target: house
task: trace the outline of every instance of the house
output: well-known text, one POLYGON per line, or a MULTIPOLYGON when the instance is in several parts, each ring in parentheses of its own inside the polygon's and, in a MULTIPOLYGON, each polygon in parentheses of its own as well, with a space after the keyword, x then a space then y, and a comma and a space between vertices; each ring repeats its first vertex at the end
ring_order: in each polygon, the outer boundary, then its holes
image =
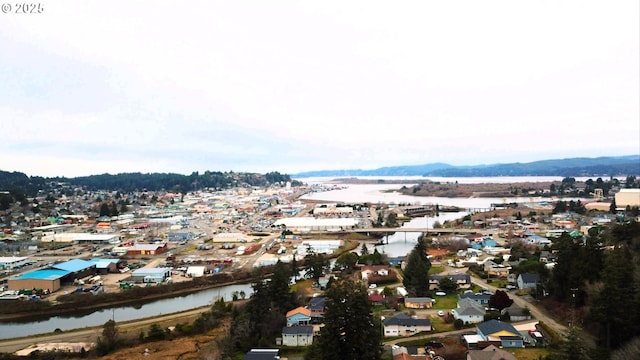
POLYGON ((243 358, 243 360, 275 360, 280 359, 279 354, 279 349, 251 349, 243 358))
POLYGON ((483 293, 479 293, 465 292, 467 293, 459 294, 458 297, 459 301, 464 298, 468 298, 474 301, 479 305, 483 307, 487 306, 488 305, 491 294, 483 293))
POLYGON ((313 340, 313 332, 314 334, 313 326, 306 325, 304 326, 287 326, 283 328, 282 333, 282 345, 295 347, 302 346, 308 346, 312 344, 313 340))
POLYGON ((422 355, 410 354, 408 349, 403 346, 392 347, 392 359, 395 360, 431 360, 432 358, 431 356, 426 354, 422 355))
POLYGON ((485 262, 483 266, 485 273, 490 276, 503 277, 507 277, 510 272, 510 267, 506 266, 502 264, 498 264, 491 260, 489 260, 485 262))
POLYGON ((432 331, 430 319, 419 319, 419 318, 410 316, 404 313, 401 313, 391 318, 383 320, 384 332, 384 336, 408 336, 421 332, 432 331))
POLYGON ((518 288, 522 290, 523 289, 536 289, 538 283, 539 283, 540 279, 539 275, 535 273, 523 273, 518 276, 517 280, 518 288))
POLYGON ((472 299, 468 298, 463 298, 458 301, 457 308, 453 309, 451 312, 455 320, 463 320, 463 323, 479 323, 484 321, 484 316, 486 312, 485 308, 472 299))
POLYGON ((477 331, 484 341, 495 343, 499 342, 502 348, 524 347, 524 341, 518 330, 515 329, 514 326, 508 323, 497 320, 491 320, 484 322, 477 325, 477 331))
POLYGON ((501 312, 502 315, 509 315, 509 321, 513 322, 527 320, 531 320, 531 315, 529 310, 517 306, 514 304, 507 308, 504 308, 501 312))
POLYGON ((369 281, 370 278, 375 277, 385 277, 389 276, 389 267, 386 265, 374 265, 370 266, 363 266, 360 271, 361 275, 363 281, 369 281))
POLYGON ((427 297, 406 297, 404 300, 405 306, 406 308, 417 309, 427 309, 432 308, 433 305, 435 301, 431 298, 427 297))
POLYGON ((315 297, 311 298, 307 307, 310 312, 311 321, 314 323, 319 322, 324 318, 326 297, 315 297))
POLYGON ((308 325, 311 323, 311 312, 309 309, 302 307, 297 308, 289 311, 286 315, 287 322, 287 326, 291 326, 308 325))
POLYGON ((540 254, 539 261, 545 263, 553 263, 555 260, 555 255, 549 251, 545 250, 544 250, 540 252, 540 254))
POLYGON ((467 360, 517 360, 517 358, 511 353, 504 350, 498 348, 493 345, 489 345, 489 346, 481 350, 469 350, 467 353, 467 360))
POLYGON ((451 274, 447 275, 429 275, 429 289, 432 290, 438 289, 440 280, 444 277, 450 278, 453 282, 457 284, 459 289, 469 289, 471 286, 471 279, 470 275, 466 274, 451 274))
POLYGON ((375 293, 371 293, 373 294, 369 294, 368 297, 373 306, 381 305, 383 304, 385 300, 385 296, 381 294, 375 293))

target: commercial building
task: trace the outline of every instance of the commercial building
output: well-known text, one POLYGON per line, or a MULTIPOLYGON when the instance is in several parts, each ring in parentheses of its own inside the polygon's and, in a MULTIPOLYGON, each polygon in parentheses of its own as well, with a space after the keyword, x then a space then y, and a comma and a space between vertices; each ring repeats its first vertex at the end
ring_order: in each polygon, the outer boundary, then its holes
POLYGON ((625 209, 627 206, 632 207, 640 207, 640 189, 622 189, 617 193, 615 195, 615 201, 617 209, 625 209))
POLYGON ((112 245, 119 244, 121 240, 121 236, 118 234, 100 234, 78 233, 59 233, 55 234, 49 234, 41 238, 41 242, 71 243, 80 244, 108 244, 112 245))
POLYGON ((0 257, 0 269, 7 271, 12 271, 17 268, 19 268, 23 266, 28 262, 29 258, 27 257, 0 257))
POLYGON ((47 269, 43 270, 40 270, 24 273, 9 279, 8 282, 8 290, 35 289, 45 289, 51 292, 54 292, 60 289, 62 280, 65 276, 70 275, 68 271, 57 269, 47 269))
POLYGON ((140 281, 146 283, 161 283, 171 276, 171 268, 141 268, 133 271, 131 275, 131 280, 136 282, 140 281))
POLYGON ((296 232, 325 231, 341 231, 353 229, 358 224, 358 220, 354 218, 336 218, 318 219, 311 217, 292 217, 290 218, 286 218, 280 219, 274 222, 273 227, 283 227, 289 230, 296 232))
POLYGON ((127 249, 127 255, 154 255, 166 252, 168 249, 167 243, 160 244, 139 244, 132 246, 127 249))

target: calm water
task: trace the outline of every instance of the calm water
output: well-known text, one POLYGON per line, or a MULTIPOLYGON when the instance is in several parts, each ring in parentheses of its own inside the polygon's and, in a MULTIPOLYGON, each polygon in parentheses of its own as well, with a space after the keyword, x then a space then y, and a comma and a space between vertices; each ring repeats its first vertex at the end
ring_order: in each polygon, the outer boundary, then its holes
POLYGON ((57 328, 63 331, 87 327, 100 326, 112 318, 117 322, 133 320, 183 311, 210 305, 221 297, 226 301, 231 301, 234 292, 244 291, 248 298, 253 292, 250 284, 240 284, 205 290, 185 296, 154 301, 140 306, 128 306, 96 311, 89 314, 74 316, 57 316, 41 321, 22 323, 0 323, 0 339, 6 339, 32 335, 52 332, 57 328))
MULTIPOLYGON (((364 203, 364 202, 375 203, 427 205, 437 205, 455 206, 466 209, 490 208, 492 204, 498 204, 515 202, 532 204, 551 201, 551 198, 537 197, 481 198, 454 198, 414 196, 404 195, 396 191, 389 192, 389 190, 397 190, 404 186, 410 187, 412 184, 349 184, 333 180, 338 177, 316 177, 296 179, 309 184, 329 184, 346 185, 345 189, 327 191, 308 194, 302 197, 306 199, 333 202, 364 203)), ((365 179, 404 180, 416 180, 415 184, 427 180, 445 183, 500 183, 543 182, 556 181, 561 181, 563 177, 468 177, 454 178, 432 177, 376 177, 357 177, 365 179)), ((377 247, 379 252, 383 252, 391 257, 403 256, 413 249, 421 233, 396 233, 389 236, 387 245, 377 247)), ((435 221, 441 223, 462 218, 468 214, 466 211, 456 213, 442 213, 437 217, 428 217, 414 218, 402 226, 408 228, 425 227, 432 228, 435 221)), ((590 178, 576 178, 577 181, 585 181, 590 178)), ((568 200, 586 200, 573 198, 568 200)))

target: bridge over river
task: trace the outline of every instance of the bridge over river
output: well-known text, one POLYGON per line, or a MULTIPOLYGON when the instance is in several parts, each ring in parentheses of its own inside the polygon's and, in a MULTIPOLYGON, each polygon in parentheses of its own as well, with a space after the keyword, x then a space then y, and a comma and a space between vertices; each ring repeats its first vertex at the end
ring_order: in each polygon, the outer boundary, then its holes
POLYGON ((346 230, 343 232, 368 233, 384 233, 382 234, 401 232, 415 232, 435 234, 472 234, 491 235, 499 231, 495 229, 478 229, 456 228, 435 228, 418 227, 416 228, 400 227, 393 228, 379 227, 377 228, 361 228, 346 230))

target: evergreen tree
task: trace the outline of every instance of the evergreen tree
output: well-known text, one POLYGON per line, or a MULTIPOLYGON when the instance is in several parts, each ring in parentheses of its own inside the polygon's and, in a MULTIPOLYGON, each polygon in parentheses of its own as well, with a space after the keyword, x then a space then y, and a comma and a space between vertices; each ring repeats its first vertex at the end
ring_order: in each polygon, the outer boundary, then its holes
POLYGON ((334 270, 347 273, 351 273, 353 269, 358 262, 358 255, 353 252, 346 252, 338 257, 335 262, 334 266, 334 270))
POLYGON ((634 275, 637 268, 627 247, 623 246, 614 249, 606 256, 602 273, 602 288, 595 297, 587 319, 599 322, 603 328, 600 338, 604 340, 603 346, 610 349, 614 349, 639 334, 640 328, 638 324, 640 318, 637 311, 631 309, 637 309, 638 303, 638 290, 634 275))
POLYGON ((100 209, 99 216, 101 217, 105 216, 109 216, 111 215, 111 211, 109 205, 106 203, 102 203, 100 207, 100 209))
POLYGON ((372 305, 368 298, 367 290, 362 283, 347 279, 343 279, 333 283, 326 292, 327 299, 326 303, 327 309, 325 313, 325 326, 321 328, 319 337, 315 340, 304 358, 308 360, 377 360, 381 358, 381 325, 379 320, 373 318, 372 305))
POLYGON ((408 257, 403 276, 403 285, 411 296, 420 297, 428 296, 430 292, 429 289, 429 276, 428 274, 431 264, 427 256, 426 241, 423 239, 419 239, 417 244, 411 252, 408 257))
POLYGON ((580 268, 580 257, 581 252, 580 245, 576 244, 571 236, 565 232, 559 238, 554 241, 553 248, 557 249, 557 259, 550 282, 551 293, 558 299, 563 299, 569 302, 572 298, 571 288, 582 288, 586 274, 581 273, 580 268))
POLYGON ((328 271, 330 266, 329 260, 325 258, 322 254, 310 253, 305 258, 305 264, 306 276, 313 279, 318 284, 320 277, 322 277, 325 271, 328 271))

